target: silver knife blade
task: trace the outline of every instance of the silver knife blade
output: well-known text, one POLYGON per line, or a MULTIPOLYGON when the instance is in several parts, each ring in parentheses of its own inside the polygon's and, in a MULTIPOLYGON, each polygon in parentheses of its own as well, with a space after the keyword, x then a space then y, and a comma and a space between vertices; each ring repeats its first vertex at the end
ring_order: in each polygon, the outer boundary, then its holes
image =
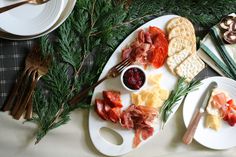
POLYGON ((202 102, 202 106, 201 104, 200 111, 201 113, 205 112, 205 110, 207 106, 210 99, 212 93, 214 89, 218 87, 218 84, 215 82, 211 82, 208 87, 206 92, 204 100, 202 102))

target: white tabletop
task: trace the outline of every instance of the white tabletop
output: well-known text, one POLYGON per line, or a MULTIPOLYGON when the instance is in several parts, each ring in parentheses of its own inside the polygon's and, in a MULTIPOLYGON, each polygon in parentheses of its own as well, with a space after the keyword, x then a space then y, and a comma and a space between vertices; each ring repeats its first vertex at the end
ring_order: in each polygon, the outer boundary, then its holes
MULTIPOLYGON (((69 123, 50 132, 42 140, 38 145, 34 145, 35 140, 34 138, 35 126, 30 123, 26 124, 23 124, 19 121, 14 120, 5 113, 0 112, 0 157, 7 157, 52 157, 85 157, 104 156, 97 151, 91 142, 88 131, 88 111, 82 110, 77 110, 72 113, 71 118, 72 119, 69 123)), ((213 157, 217 156, 226 157, 235 157, 236 147, 228 150, 218 151, 209 149, 202 146, 194 141, 189 145, 184 145, 181 140, 185 130, 182 114, 182 107, 180 107, 178 111, 165 128, 164 131, 156 135, 141 147, 121 157, 141 157, 145 156, 154 157, 173 157, 177 156, 186 157, 197 157, 201 156, 208 157, 213 157)))

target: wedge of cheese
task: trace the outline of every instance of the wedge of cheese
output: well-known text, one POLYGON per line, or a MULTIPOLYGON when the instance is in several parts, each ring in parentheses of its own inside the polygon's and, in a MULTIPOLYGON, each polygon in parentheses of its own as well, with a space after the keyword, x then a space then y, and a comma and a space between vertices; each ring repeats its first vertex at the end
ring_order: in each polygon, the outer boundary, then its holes
POLYGON ((162 74, 151 74, 153 75, 149 75, 148 78, 148 83, 152 85, 158 85, 156 86, 160 85, 160 82, 162 78, 162 74))
POLYGON ((207 114, 205 123, 205 127, 210 128, 217 131, 221 128, 221 118, 218 116, 213 115, 209 114, 207 114))
POLYGON ((159 108, 163 105, 164 101, 168 99, 169 95, 169 90, 166 89, 161 87, 160 83, 162 76, 162 74, 156 74, 154 75, 150 75, 148 78, 148 83, 152 85, 151 87, 141 91, 138 93, 133 93, 131 94, 131 98, 132 104, 139 105, 144 105, 154 107, 158 109, 159 108))

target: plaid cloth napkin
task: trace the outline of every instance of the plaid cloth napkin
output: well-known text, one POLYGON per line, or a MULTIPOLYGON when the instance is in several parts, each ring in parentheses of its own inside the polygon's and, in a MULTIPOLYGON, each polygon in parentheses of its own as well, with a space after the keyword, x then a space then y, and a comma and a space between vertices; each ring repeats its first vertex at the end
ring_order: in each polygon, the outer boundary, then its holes
POLYGON ((13 84, 15 83, 17 76, 20 72, 24 66, 24 60, 26 55, 30 50, 33 43, 33 39, 32 41, 13 41, 1 40, 0 38, 0 106, 1 108, 11 89, 13 84))

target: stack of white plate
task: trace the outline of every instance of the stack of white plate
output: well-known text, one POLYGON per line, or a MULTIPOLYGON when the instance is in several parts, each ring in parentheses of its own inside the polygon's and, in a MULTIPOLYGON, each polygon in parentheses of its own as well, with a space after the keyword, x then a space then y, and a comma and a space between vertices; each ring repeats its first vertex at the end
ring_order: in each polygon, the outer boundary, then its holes
MULTIPOLYGON (((76 0, 51 0, 46 3, 41 5, 37 5, 27 4, 19 7, 0 14, 0 38, 12 40, 27 40, 37 38, 44 35, 49 33, 57 28, 65 21, 72 11, 75 5, 76 0)), ((0 8, 14 3, 22 1, 23 0, 0 0, 0 8)))

